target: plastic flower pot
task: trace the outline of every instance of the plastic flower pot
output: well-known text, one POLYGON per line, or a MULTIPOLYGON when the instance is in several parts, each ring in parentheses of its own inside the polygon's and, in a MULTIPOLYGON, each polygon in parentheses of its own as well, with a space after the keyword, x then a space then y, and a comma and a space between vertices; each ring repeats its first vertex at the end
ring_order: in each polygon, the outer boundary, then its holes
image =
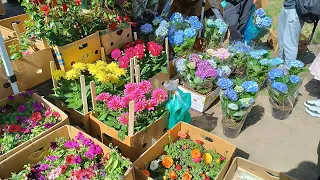
POLYGON ((283 105, 281 105, 277 104, 270 96, 269 101, 272 107, 272 116, 277 119, 280 120, 284 120, 288 118, 288 117, 291 113, 293 108, 293 104, 288 101, 286 103, 285 101, 283 105))

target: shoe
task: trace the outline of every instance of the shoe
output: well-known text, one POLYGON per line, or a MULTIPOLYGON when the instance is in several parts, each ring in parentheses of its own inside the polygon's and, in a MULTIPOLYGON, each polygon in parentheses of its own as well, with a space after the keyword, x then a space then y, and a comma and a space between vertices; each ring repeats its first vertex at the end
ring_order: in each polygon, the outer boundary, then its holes
POLYGON ((317 100, 309 100, 305 102, 304 103, 305 106, 309 108, 312 107, 320 107, 320 99, 315 99, 317 100))
POLYGON ((307 107, 306 110, 306 112, 310 115, 314 117, 320 117, 320 107, 307 107))

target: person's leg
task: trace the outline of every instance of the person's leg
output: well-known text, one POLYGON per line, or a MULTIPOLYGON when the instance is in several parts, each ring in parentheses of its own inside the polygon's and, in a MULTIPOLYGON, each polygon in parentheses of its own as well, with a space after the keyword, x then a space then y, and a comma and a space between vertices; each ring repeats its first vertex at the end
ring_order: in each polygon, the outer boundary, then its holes
POLYGON ((286 19, 285 10, 283 6, 282 9, 278 18, 278 30, 277 34, 278 42, 278 57, 282 58, 283 60, 284 58, 284 46, 283 42, 284 38, 284 32, 286 23, 286 19))
POLYGON ((230 40, 232 41, 237 40, 241 40, 242 38, 242 36, 239 30, 239 25, 240 3, 233 3, 227 2, 227 4, 224 10, 223 16, 227 23, 229 27, 230 33, 230 40))
POLYGON ((284 31, 285 34, 283 35, 284 37, 283 41, 284 53, 285 57, 284 57, 286 61, 289 60, 295 60, 297 57, 298 52, 299 36, 304 23, 304 21, 298 17, 297 13, 295 9, 286 9, 286 25, 284 31))
POLYGON ((252 11, 253 6, 254 4, 253 5, 253 0, 243 0, 242 2, 241 0, 240 7, 240 14, 239 27, 239 31, 243 34, 244 31, 250 15, 252 11))

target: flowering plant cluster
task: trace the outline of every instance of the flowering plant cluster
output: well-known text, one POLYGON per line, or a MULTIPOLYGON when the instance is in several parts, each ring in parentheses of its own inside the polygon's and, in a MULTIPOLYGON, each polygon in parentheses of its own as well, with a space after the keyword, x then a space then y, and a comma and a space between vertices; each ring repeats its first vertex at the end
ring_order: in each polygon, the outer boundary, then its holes
POLYGON ((205 32, 204 36, 206 40, 207 38, 208 43, 206 44, 210 47, 208 48, 215 48, 219 46, 222 42, 224 38, 228 28, 228 25, 221 19, 215 19, 217 20, 210 19, 206 19, 205 24, 205 32))
MULTIPOLYGON (((55 94, 51 96, 59 99, 65 101, 68 107, 76 110, 81 111, 83 106, 81 92, 81 88, 79 79, 81 75, 85 75, 86 82, 94 81, 95 83, 97 93, 99 93, 107 91, 113 94, 122 89, 125 83, 126 75, 126 70, 119 67, 117 63, 113 62, 109 64, 103 61, 98 61, 91 64, 77 63, 73 64, 72 69, 66 72, 59 70, 53 71, 52 74, 53 78, 58 82, 59 87, 55 89, 55 94)), ((88 95, 88 99, 90 99, 89 86, 86 89, 88 95)))
POLYGON ((50 141, 50 148, 48 148, 47 156, 37 163, 30 165, 26 165, 24 169, 21 172, 12 174, 11 180, 18 179, 37 179, 41 180, 48 179, 48 180, 59 179, 73 180, 78 179, 104 179, 109 180, 118 178, 123 179, 126 172, 132 164, 129 159, 124 158, 117 151, 113 149, 109 152, 105 154, 100 146, 94 143, 91 138, 86 138, 80 131, 74 140, 64 137, 58 138, 54 141, 50 141))
POLYGON ((205 94, 209 93, 213 88, 214 90, 214 84, 215 80, 219 77, 227 77, 231 74, 231 69, 227 66, 219 66, 219 70, 217 64, 213 58, 208 57, 206 60, 207 56, 202 55, 193 53, 188 56, 187 55, 187 59, 183 58, 178 58, 175 63, 176 67, 177 70, 179 74, 187 84, 188 87, 197 92, 201 94, 205 94))
POLYGON ((203 179, 207 180, 214 179, 218 176, 222 168, 223 168, 227 161, 226 157, 218 153, 213 150, 206 150, 203 146, 203 142, 199 140, 194 141, 188 138, 188 134, 182 130, 178 132, 179 139, 173 143, 170 134, 169 139, 170 144, 164 147, 166 154, 161 156, 157 159, 151 162, 146 169, 141 171, 154 179, 180 179, 184 180, 199 179, 203 179))
POLYGON ((272 23, 272 18, 268 16, 266 16, 266 13, 264 9, 260 8, 256 10, 253 17, 254 17, 254 23, 257 27, 265 29, 269 29, 271 27, 272 23))
POLYGON ((214 58, 215 61, 220 64, 224 64, 224 65, 229 63, 231 55, 232 55, 227 49, 223 48, 218 48, 220 49, 207 49, 206 54, 210 56, 210 58, 214 58))
POLYGON ((21 101, 15 101, 15 97, 13 96, 8 97, 9 103, 5 106, 0 108, 0 155, 4 154, 18 146, 18 145, 27 141, 40 134, 48 129, 52 127, 56 124, 61 121, 61 118, 59 112, 56 112, 49 108, 46 109, 42 103, 35 101, 32 97, 33 91, 19 93, 19 98, 23 98, 23 103, 18 103, 21 101))
POLYGON ((130 63, 130 59, 137 57, 138 61, 138 65, 139 64, 141 69, 140 76, 142 80, 147 80, 162 71, 167 73, 167 58, 162 46, 156 43, 151 41, 149 42, 145 45, 143 40, 137 40, 133 43, 129 42, 124 45, 124 49, 122 52, 121 50, 117 48, 112 50, 111 55, 112 59, 118 61, 119 66, 122 68, 126 69, 128 68, 130 63))
POLYGON ((298 90, 301 85, 302 81, 301 77, 301 73, 305 71, 304 65, 305 64, 298 60, 292 60, 285 63, 285 68, 274 68, 270 70, 268 74, 269 82, 269 94, 272 99, 273 100, 279 105, 284 106, 289 103, 289 104, 294 103, 293 100, 295 100, 298 90))
POLYGON ((237 122, 241 121, 250 111, 250 107, 254 104, 256 96, 257 92, 258 94, 259 88, 258 83, 254 81, 247 81, 244 79, 237 79, 233 80, 226 78, 220 78, 217 83, 222 90, 221 95, 221 103, 223 114, 223 116, 228 118, 237 122))
POLYGON ((233 43, 228 47, 229 52, 232 53, 232 58, 230 62, 231 62, 233 67, 235 68, 234 72, 237 74, 242 75, 245 70, 245 67, 249 59, 247 55, 247 53, 251 51, 251 47, 245 42, 237 41, 233 43))
POLYGON ((144 129, 151 124, 163 116, 167 111, 165 104, 168 98, 167 92, 162 89, 157 89, 152 92, 152 84, 148 81, 143 81, 138 84, 134 83, 130 83, 126 84, 122 96, 118 95, 112 95, 106 92, 100 94, 95 98, 99 103, 98 107, 95 111, 96 117, 103 122, 108 126, 113 128, 118 131, 118 137, 123 140, 128 133, 129 111, 129 102, 134 100, 134 109, 135 115, 134 132, 138 132, 144 129))

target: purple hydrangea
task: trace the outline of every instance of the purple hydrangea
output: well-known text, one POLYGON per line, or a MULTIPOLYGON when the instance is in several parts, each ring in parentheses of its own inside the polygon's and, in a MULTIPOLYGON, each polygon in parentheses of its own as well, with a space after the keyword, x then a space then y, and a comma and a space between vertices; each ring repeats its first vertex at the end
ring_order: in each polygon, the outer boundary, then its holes
POLYGON ((217 76, 217 72, 214 68, 213 69, 210 65, 208 61, 201 61, 197 63, 197 69, 195 73, 195 75, 199 77, 204 80, 207 78, 215 78, 217 76))
POLYGON ((190 54, 189 57, 189 62, 193 62, 197 63, 201 61, 201 57, 197 54, 193 53, 194 54, 190 54))

